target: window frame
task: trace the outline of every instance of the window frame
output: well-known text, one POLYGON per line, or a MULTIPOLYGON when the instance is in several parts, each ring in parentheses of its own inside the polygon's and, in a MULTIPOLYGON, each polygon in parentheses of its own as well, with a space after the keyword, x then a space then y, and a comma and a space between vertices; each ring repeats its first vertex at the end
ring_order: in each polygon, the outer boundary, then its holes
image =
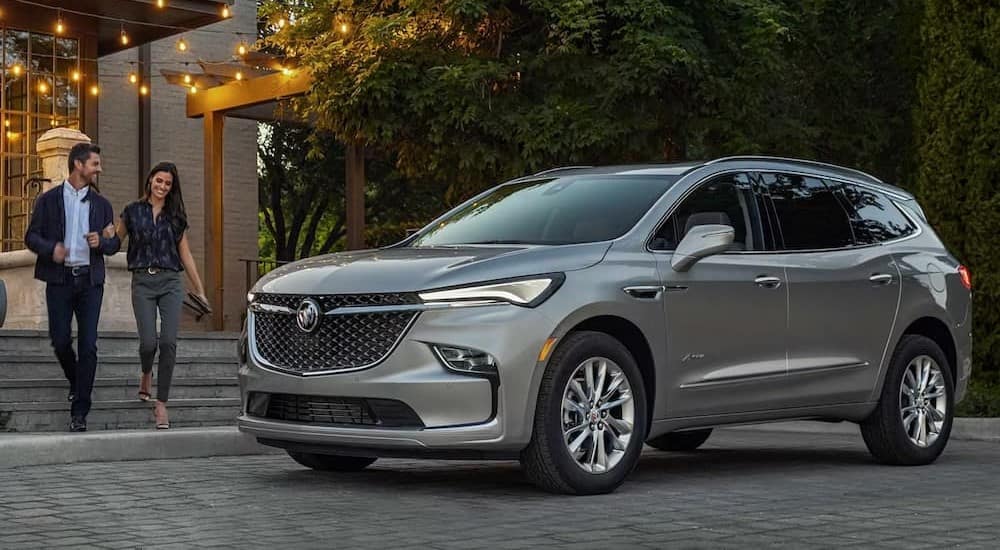
MULTIPOLYGON (((743 173, 747 175, 751 181, 753 195, 760 197, 768 206, 766 215, 772 229, 777 228, 771 234, 775 250, 750 251, 725 251, 720 254, 744 255, 761 254, 801 254, 848 250, 889 245, 916 238, 923 234, 923 225, 899 203, 901 195, 895 194, 865 182, 798 170, 748 168, 746 169, 730 169, 707 175, 696 182, 671 204, 657 222, 647 236, 644 245, 645 252, 661 255, 672 255, 676 250, 658 250, 651 247, 652 241, 663 224, 672 216, 683 201, 700 186, 718 176, 743 173), (916 226, 916 232, 894 240, 870 244, 858 244, 852 233, 853 246, 823 249, 789 250, 784 248, 784 239, 781 233, 780 224, 770 194, 766 192, 766 184, 756 182, 763 174, 776 172, 833 181, 843 184, 855 185, 878 194, 890 202, 907 218, 916 226), (759 193, 758 188, 765 190, 759 193)), ((758 209, 757 223, 763 223, 765 214, 758 209)), ((838 197, 838 201, 844 201, 843 197, 838 197)))
MULTIPOLYGON (((849 246, 817 249, 785 249, 783 236, 780 231, 780 222, 778 234, 781 248, 777 252, 785 254, 799 254, 851 250, 856 249, 888 245, 915 238, 923 233, 923 226, 901 207, 892 195, 875 186, 858 181, 828 176, 821 174, 792 170, 756 169, 751 171, 759 174, 770 173, 781 173, 806 177, 812 177, 823 181, 825 186, 827 181, 858 186, 877 194, 895 207, 916 227, 916 231, 903 237, 878 243, 862 244, 858 242, 854 232, 853 221, 850 214, 852 209, 840 189, 830 189, 848 215, 848 220, 850 224, 853 244, 849 246)), ((771 209, 773 212, 774 206, 771 202, 771 209)), ((770 203, 770 195, 768 194, 767 199, 770 203)))

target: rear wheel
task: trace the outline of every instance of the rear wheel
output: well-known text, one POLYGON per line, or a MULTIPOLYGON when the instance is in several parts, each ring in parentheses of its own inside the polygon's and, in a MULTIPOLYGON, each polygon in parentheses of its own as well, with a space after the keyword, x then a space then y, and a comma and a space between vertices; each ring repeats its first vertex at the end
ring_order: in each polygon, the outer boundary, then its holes
POLYGON ((642 377, 634 359, 621 342, 603 333, 583 331, 568 335, 553 355, 544 373, 538 396, 532 438, 527 448, 522 452, 521 461, 529 478, 539 486, 551 492, 575 494, 595 494, 611 492, 620 485, 637 464, 647 426, 645 394, 642 377))
POLYGON ((361 457, 334 455, 287 451, 288 455, 299 464, 315 470, 324 471, 331 471, 350 472, 362 470, 376 461, 377 457, 361 457))
POLYGON ((879 462, 901 465, 921 465, 931 463, 941 454, 949 438, 953 420, 954 393, 953 382, 946 358, 938 345, 932 340, 923 336, 907 335, 898 344, 889 367, 877 407, 869 417, 861 422, 861 433, 870 452, 879 462))
POLYGON ((702 445, 710 436, 712 432, 711 428, 707 429, 695 430, 669 433, 650 439, 646 443, 654 448, 665 451, 693 451, 702 445))

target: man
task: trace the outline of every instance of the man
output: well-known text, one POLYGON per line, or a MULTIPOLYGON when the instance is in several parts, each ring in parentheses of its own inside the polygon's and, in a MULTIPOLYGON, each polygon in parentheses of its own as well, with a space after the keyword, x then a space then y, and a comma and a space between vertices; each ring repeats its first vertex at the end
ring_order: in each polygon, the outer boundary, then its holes
POLYGON ((70 385, 71 417, 70 432, 86 432, 86 418, 91 407, 91 394, 97 367, 97 330, 103 295, 105 276, 104 255, 113 255, 120 249, 121 241, 112 231, 114 213, 110 202, 96 191, 96 180, 101 171, 100 147, 89 143, 79 143, 71 149, 68 160, 69 176, 67 180, 38 197, 25 238, 26 246, 37 255, 35 278, 46 282, 46 296, 51 344, 70 385), (77 322, 78 338, 78 355, 72 349, 71 324, 74 314, 77 322))

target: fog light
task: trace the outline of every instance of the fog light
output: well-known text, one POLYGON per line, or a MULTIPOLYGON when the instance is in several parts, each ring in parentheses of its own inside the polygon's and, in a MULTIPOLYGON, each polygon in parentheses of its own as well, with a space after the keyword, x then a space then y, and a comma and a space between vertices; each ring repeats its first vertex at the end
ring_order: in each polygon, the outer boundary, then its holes
POLYGON ((432 349, 447 368, 459 372, 469 374, 480 374, 489 375, 497 373, 496 361, 492 355, 480 350, 439 345, 431 345, 432 349))

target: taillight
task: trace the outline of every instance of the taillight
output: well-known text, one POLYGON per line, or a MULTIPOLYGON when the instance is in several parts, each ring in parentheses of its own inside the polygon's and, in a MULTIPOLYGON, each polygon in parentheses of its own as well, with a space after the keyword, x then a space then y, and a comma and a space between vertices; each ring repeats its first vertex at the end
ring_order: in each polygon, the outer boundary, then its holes
POLYGON ((971 280, 971 274, 968 268, 963 265, 958 266, 958 271, 962 285, 970 291, 972 287, 971 280))

